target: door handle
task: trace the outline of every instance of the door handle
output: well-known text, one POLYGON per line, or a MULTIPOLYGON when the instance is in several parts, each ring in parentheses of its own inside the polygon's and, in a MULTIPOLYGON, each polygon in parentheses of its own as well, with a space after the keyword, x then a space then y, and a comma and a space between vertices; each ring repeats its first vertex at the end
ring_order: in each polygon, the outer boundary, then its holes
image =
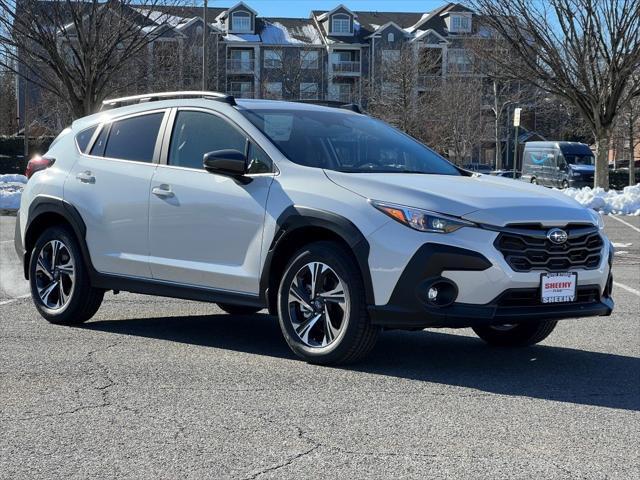
POLYGON ((171 189, 170 185, 165 184, 161 184, 161 185, 152 188, 152 193, 157 196, 163 198, 169 198, 174 196, 174 194, 171 190, 171 189))
POLYGON ((83 183, 87 183, 94 184, 95 182, 95 176, 92 175, 92 172, 87 170, 79 173, 76 175, 76 179, 83 183))

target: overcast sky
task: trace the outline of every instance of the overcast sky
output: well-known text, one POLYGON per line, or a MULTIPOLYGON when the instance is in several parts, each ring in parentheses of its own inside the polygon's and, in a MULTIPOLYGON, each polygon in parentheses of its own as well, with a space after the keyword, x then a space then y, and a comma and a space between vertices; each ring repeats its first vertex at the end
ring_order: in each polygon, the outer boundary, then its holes
MULTIPOLYGON (((329 10, 342 3, 352 10, 373 11, 389 11, 426 12, 446 3, 448 0, 348 0, 344 1, 338 0, 245 0, 245 3, 258 12, 261 16, 276 17, 308 17, 311 10, 329 10)), ((234 0, 209 0, 209 6, 218 7, 229 7, 238 2, 234 0)))

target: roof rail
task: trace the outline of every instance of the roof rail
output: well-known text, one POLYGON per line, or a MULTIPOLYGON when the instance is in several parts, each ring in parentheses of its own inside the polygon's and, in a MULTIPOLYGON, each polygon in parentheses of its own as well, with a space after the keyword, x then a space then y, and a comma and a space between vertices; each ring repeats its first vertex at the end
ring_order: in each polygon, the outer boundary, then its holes
POLYGON ((295 102, 300 103, 312 104, 317 105, 344 109, 352 111, 356 113, 363 114, 364 112, 358 104, 352 103, 345 103, 340 101, 332 100, 318 100, 310 99, 308 100, 295 100, 295 102))
POLYGON ((208 91, 178 91, 174 92, 163 92, 143 94, 118 98, 103 100, 101 110, 108 108, 114 108, 122 106, 126 104, 143 103, 153 101, 184 98, 202 98, 211 99, 224 102, 232 106, 236 106, 235 98, 231 95, 218 92, 208 91))

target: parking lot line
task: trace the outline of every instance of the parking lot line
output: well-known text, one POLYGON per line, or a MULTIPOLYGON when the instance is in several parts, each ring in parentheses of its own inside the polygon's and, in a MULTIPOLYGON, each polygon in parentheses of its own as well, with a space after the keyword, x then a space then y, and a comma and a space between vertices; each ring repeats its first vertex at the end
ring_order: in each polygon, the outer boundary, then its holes
POLYGON ((609 215, 609 217, 625 225, 638 232, 640 232, 640 228, 637 227, 631 224, 624 220, 623 220, 617 216, 613 215, 609 215))
POLYGON ((0 306, 1 306, 13 303, 21 299, 23 299, 31 296, 30 294, 26 294, 8 300, 0 301, 0 306))
POLYGON ((614 285, 638 296, 640 297, 640 291, 637 290, 633 288, 618 282, 614 281, 614 285))

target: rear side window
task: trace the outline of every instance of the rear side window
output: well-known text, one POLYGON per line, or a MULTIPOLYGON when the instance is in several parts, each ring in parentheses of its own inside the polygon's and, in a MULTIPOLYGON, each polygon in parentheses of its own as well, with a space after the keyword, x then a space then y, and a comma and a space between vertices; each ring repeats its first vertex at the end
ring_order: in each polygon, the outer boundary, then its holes
POLYGON ((203 169, 203 160, 204 154, 217 150, 230 149, 237 150, 244 153, 246 146, 246 137, 237 129, 224 119, 214 115, 197 111, 180 111, 176 118, 171 139, 168 163, 173 166, 178 166, 190 168, 203 169))
POLYGON ((104 154, 105 157, 127 160, 145 162, 152 162, 157 137, 164 113, 160 112, 151 114, 138 116, 121 120, 114 121, 111 126, 104 154))
POLYGON ((97 128, 97 124, 95 126, 87 128, 76 135, 76 142, 79 149, 82 153, 85 153, 90 141, 94 134, 97 128))

